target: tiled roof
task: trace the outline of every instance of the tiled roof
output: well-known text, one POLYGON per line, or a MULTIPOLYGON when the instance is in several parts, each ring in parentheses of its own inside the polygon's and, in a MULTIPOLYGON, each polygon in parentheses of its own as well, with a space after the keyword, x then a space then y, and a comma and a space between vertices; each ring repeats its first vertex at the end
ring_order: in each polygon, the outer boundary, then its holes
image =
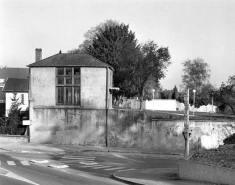
POLYGON ((29 79, 22 79, 12 78, 8 78, 3 89, 3 92, 28 92, 29 88, 29 79))
POLYGON ((47 67, 72 66, 76 66, 93 67, 110 67, 111 69, 111 66, 89 55, 85 54, 80 54, 64 53, 60 53, 47 58, 46 58, 31 64, 27 66, 30 67, 47 67))
POLYGON ((29 68, 0 68, 0 79, 15 78, 27 78, 29 75, 29 68))

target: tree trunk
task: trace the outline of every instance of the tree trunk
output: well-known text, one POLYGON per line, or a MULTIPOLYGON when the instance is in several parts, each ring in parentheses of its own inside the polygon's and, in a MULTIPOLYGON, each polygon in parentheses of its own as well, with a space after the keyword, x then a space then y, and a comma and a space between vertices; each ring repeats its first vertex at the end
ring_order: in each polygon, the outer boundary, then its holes
POLYGON ((143 102, 143 96, 144 95, 140 96, 140 110, 144 109, 143 108, 142 104, 143 102))

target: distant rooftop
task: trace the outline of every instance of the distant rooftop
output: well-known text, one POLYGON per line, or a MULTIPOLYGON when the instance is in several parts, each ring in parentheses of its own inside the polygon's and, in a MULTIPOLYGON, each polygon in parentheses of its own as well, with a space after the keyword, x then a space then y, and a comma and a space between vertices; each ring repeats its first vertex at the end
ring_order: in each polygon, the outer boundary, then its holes
POLYGON ((25 79, 29 77, 29 68, 0 68, 0 79, 15 78, 25 78, 25 79))
POLYGON ((64 53, 60 53, 44 59, 28 65, 28 67, 55 67, 74 66, 93 67, 107 67, 112 68, 111 66, 91 56, 87 54, 80 54, 64 53))
POLYGON ((29 90, 29 79, 24 79, 12 78, 8 78, 2 91, 5 92, 28 92, 29 90))

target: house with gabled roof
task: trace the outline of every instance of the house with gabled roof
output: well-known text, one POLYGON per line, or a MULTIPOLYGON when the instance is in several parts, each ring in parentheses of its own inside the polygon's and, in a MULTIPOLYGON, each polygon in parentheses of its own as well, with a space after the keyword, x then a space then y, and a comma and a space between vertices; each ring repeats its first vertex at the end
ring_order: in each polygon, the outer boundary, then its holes
POLYGON ((1 67, 0 70, 0 103, 4 103, 5 101, 5 93, 3 92, 2 91, 3 88, 8 77, 9 78, 23 78, 25 79, 29 77, 29 69, 27 68, 15 68, 1 67))
POLYGON ((36 49, 36 62, 28 65, 30 73, 29 89, 30 125, 30 135, 31 142, 46 142, 70 144, 80 144, 96 142, 105 142, 105 124, 107 124, 107 110, 112 108, 112 95, 109 91, 113 84, 113 68, 107 64, 89 55, 85 54, 59 53, 48 58, 42 59, 42 49, 36 49))
POLYGON ((16 95, 15 99, 16 98, 20 104, 19 109, 20 107, 21 111, 26 111, 26 110, 28 107, 28 99, 29 83, 29 79, 28 79, 8 78, 6 81, 2 91, 5 93, 5 116, 7 116, 13 101, 12 100, 14 96, 15 95, 16 95))

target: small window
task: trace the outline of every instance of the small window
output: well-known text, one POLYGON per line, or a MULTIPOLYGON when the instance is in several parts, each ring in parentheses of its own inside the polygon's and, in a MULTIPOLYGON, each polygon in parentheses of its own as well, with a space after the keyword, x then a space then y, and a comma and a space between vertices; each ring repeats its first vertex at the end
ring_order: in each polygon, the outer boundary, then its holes
POLYGON ((80 68, 74 68, 74 75, 76 76, 80 76, 80 68))
POLYGON ((72 75, 72 68, 66 68, 66 75, 72 75))
POLYGON ((57 68, 57 75, 64 75, 64 68, 57 68))

